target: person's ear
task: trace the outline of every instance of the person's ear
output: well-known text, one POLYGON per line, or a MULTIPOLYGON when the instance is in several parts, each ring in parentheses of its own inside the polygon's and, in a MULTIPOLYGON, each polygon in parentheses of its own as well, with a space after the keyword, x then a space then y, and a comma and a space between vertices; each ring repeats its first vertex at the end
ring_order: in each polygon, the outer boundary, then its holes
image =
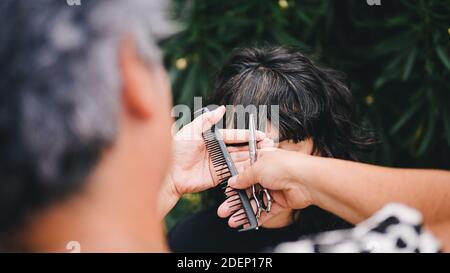
POLYGON ((153 89, 151 74, 151 71, 139 57, 134 42, 130 37, 122 41, 119 54, 122 82, 123 101, 125 106, 129 113, 133 114, 134 117, 144 119, 149 119, 152 115, 153 108, 152 106, 155 101, 154 92, 158 91, 153 89))

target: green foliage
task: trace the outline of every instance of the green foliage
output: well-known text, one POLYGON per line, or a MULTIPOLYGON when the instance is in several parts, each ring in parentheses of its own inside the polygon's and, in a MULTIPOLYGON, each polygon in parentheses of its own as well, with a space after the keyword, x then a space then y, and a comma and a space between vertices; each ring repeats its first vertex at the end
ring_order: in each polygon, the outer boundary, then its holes
POLYGON ((243 1, 231 0, 174 0, 174 17, 181 22, 183 30, 164 43, 167 65, 172 80, 175 103, 192 104, 193 96, 208 96, 211 92, 215 75, 232 49, 238 47, 270 43, 299 47, 320 63, 332 67, 345 73, 357 101, 359 115, 364 123, 373 128, 382 141, 370 160, 375 163, 397 166, 449 168, 450 154, 450 0, 405 0, 393 1, 381 0, 381 6, 370 6, 363 0, 301 0, 275 1, 247 0, 243 1))

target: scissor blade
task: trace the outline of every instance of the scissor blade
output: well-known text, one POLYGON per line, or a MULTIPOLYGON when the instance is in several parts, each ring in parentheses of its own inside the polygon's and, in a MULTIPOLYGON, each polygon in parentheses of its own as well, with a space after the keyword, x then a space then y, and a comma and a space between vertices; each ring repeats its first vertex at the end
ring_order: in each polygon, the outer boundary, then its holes
POLYGON ((249 117, 249 144, 250 158, 251 164, 254 164, 256 162, 257 158, 257 147, 256 132, 256 128, 254 114, 250 114, 249 117))

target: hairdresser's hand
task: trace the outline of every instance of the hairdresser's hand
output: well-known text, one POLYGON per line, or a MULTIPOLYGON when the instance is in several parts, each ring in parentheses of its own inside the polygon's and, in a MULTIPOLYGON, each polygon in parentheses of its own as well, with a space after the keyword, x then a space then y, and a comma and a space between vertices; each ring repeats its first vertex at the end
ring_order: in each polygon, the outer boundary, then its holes
MULTIPOLYGON (((188 193, 199 192, 214 187, 218 184, 219 179, 215 173, 211 162, 202 138, 202 132, 208 129, 221 120, 225 112, 225 107, 222 106, 213 111, 204 114, 198 117, 192 122, 181 129, 174 137, 172 163, 172 168, 163 186, 161 196, 162 209, 163 213, 167 213, 181 196, 188 193)), ((242 171, 246 167, 250 165, 249 159, 248 146, 242 146, 240 147, 229 147, 229 151, 238 171, 242 171)), ((229 129, 220 131, 226 144, 236 144, 248 142, 249 134, 247 130, 234 130, 229 129)), ((273 146, 273 141, 267 138, 264 133, 257 131, 258 148, 273 146)))
MULTIPOLYGON (((258 160, 255 165, 247 168, 236 177, 230 179, 229 184, 231 187, 239 189, 247 189, 254 184, 259 183, 264 187, 270 191, 273 201, 271 212, 267 214, 263 212, 259 220, 259 224, 263 226, 267 221, 272 220, 291 209, 301 209, 313 204, 313 200, 312 195, 307 186, 306 179, 303 175, 307 169, 305 163, 312 157, 295 152, 291 152, 282 150, 272 150, 270 151, 260 151, 258 160)), ((234 217, 234 215, 238 215, 241 211, 235 211, 226 200, 218 209, 218 215, 223 218, 230 217, 229 222, 229 227, 239 227, 243 223, 235 221, 242 217, 234 217)), ((251 204, 255 207, 254 200, 251 204)))

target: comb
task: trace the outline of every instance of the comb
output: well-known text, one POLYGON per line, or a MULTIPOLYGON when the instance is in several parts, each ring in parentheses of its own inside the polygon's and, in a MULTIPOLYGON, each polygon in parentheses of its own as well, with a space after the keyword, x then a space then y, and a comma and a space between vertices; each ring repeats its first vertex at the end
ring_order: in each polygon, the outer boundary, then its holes
MULTIPOLYGON (((213 166, 214 170, 220 179, 219 185, 225 192, 226 197, 233 210, 232 217, 239 218, 235 221, 239 222, 243 221, 242 228, 238 230, 241 231, 258 230, 258 223, 249 199, 245 190, 234 189, 228 186, 228 180, 232 177, 237 175, 238 173, 220 133, 215 124, 211 128, 202 133, 203 138, 213 166), (234 215, 237 212, 242 209, 243 211, 238 214, 234 215)), ((200 109, 201 113, 210 112, 207 108, 200 109)))

